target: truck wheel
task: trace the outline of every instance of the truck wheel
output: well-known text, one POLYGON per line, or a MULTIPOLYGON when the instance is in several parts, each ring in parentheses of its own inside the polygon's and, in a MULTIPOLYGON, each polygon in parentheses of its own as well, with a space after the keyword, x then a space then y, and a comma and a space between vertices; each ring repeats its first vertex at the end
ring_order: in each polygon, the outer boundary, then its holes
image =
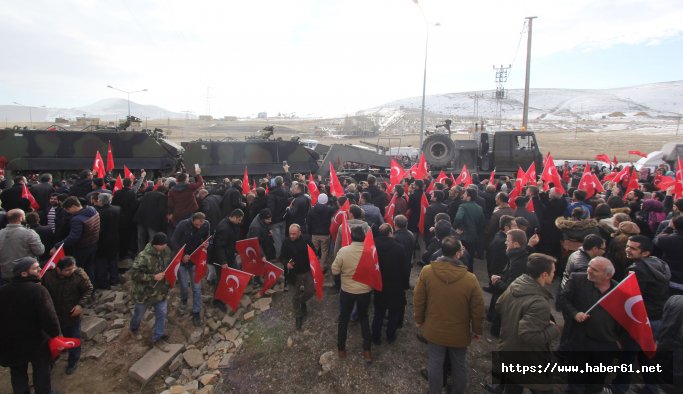
POLYGON ((443 167, 448 166, 450 162, 454 159, 455 151, 455 144, 446 134, 434 134, 426 138, 423 144, 422 151, 428 164, 432 166, 443 167))

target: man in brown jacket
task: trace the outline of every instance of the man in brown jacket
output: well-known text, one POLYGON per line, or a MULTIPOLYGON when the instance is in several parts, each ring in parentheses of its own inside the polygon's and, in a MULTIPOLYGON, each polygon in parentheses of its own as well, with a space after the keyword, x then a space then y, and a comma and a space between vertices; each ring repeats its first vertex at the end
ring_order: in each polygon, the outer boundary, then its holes
POLYGON ((194 193, 204 185, 200 169, 197 165, 195 168, 195 183, 187 184, 188 174, 182 173, 178 175, 176 185, 171 188, 168 193, 168 200, 167 204, 168 214, 170 215, 169 219, 174 225, 185 219, 189 218, 193 213, 197 211, 199 207, 194 193))
POLYGON ((450 357, 453 381, 453 393, 465 393, 467 388, 467 371, 466 352, 472 338, 478 340, 483 332, 484 306, 481 288, 477 279, 460 260, 464 252, 462 245, 453 235, 443 238, 441 245, 443 256, 422 269, 414 290, 414 317, 417 327, 422 329, 424 338, 428 341, 428 372, 430 393, 441 393, 443 381, 443 363, 447 351, 450 357))

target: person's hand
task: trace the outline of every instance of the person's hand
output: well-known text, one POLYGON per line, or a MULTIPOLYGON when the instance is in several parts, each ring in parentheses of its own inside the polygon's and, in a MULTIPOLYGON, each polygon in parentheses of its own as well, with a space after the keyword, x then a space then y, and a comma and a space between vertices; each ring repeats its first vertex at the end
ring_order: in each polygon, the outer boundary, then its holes
POLYGON ((586 320, 591 316, 587 314, 582 312, 578 312, 574 317, 575 320, 580 323, 586 320))
POLYGON ((154 275, 154 278, 157 282, 163 280, 165 275, 164 272, 161 272, 154 275))
POLYGON ((549 322, 550 325, 555 327, 559 332, 560 328, 556 323, 555 321, 551 320, 549 322))
POLYGON ((222 264, 221 267, 223 269, 229 269, 229 265, 227 264, 222 264))
POLYGON ((283 167, 283 169, 287 174, 289 171, 290 166, 288 164, 284 164, 283 167))
POLYGON ((290 270, 293 270, 294 268, 294 264, 292 262, 288 262, 287 264, 287 268, 290 270))
POLYGON ((415 324, 418 329, 422 328, 423 323, 422 325, 422 323, 418 323, 416 322, 415 324))
POLYGON ((170 222, 173 220, 173 215, 171 214, 167 214, 166 217, 167 221, 170 222))
POLYGON ((71 317, 75 317, 73 318, 80 316, 82 312, 82 309, 80 305, 76 305, 70 310, 71 314, 71 317))
POLYGON ((435 227, 430 227, 429 231, 430 233, 434 233, 435 231, 435 227))
POLYGON ((494 285, 502 278, 498 275, 492 275, 491 278, 491 283, 494 285))
POLYGON ((182 258, 182 263, 186 263, 190 260, 190 256, 188 255, 184 255, 182 258))
POLYGON ((540 242, 540 239, 538 234, 534 234, 533 236, 529 238, 528 245, 528 246, 533 248, 534 247, 540 242))
POLYGON ((457 235, 462 235, 464 232, 464 230, 462 229, 456 229, 455 231, 457 235))
POLYGON ((195 167, 195 175, 200 175, 201 173, 201 169, 198 165, 196 166, 195 167))
POLYGON ((675 186, 669 186, 671 187, 667 188, 666 193, 667 196, 672 196, 674 192, 675 186))
POLYGON ((51 248, 49 252, 51 254, 49 255, 53 255, 56 251, 56 248, 54 247, 52 248, 51 248))
POLYGON ((146 171, 143 169, 141 169, 141 173, 140 174, 141 178, 145 178, 146 174, 146 171))

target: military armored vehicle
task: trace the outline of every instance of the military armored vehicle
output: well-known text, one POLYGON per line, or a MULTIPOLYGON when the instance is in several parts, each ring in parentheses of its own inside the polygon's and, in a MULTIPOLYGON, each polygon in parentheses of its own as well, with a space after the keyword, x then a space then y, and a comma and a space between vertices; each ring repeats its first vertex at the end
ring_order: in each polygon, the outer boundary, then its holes
POLYGON ((167 175, 177 170, 180 163, 180 147, 163 138, 163 134, 160 130, 137 132, 117 131, 115 128, 89 131, 63 131, 52 127, 46 130, 30 130, 14 128, 0 130, 0 165, 6 172, 8 179, 13 174, 50 172, 57 179, 64 179, 83 170, 92 168, 97 150, 105 161, 109 142, 115 159, 116 170, 122 170, 124 165, 131 169, 144 169, 149 173, 155 172, 167 175))

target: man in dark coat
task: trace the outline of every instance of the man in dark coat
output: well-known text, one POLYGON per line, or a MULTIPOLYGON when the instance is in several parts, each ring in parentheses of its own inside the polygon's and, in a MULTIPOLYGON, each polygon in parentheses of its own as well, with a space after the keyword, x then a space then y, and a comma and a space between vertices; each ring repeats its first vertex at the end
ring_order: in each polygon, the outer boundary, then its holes
POLYGON ((79 179, 71 186, 69 190, 69 194, 81 198, 85 198, 86 195, 92 191, 92 183, 93 175, 90 170, 85 170, 80 173, 79 179))
POLYGON ((138 208, 135 215, 135 221, 137 224, 137 243, 138 251, 144 250, 146 245, 153 237, 158 232, 166 232, 167 199, 165 186, 159 185, 156 191, 147 191, 139 200, 138 208))
POLYGON ((43 226, 47 224, 47 214, 51 207, 50 202, 50 196, 55 190, 52 184, 52 175, 48 173, 40 175, 40 183, 31 186, 30 191, 36 200, 40 207, 40 222, 43 226))
POLYGON ((387 193, 381 190, 377 185, 377 179, 373 175, 369 175, 367 179, 368 184, 368 188, 365 190, 369 193, 371 197, 369 201, 366 201, 377 207, 380 211, 383 218, 385 214, 385 209, 387 205, 387 193))
POLYGON ((566 199, 562 198, 562 194, 555 188, 551 188, 548 193, 541 193, 533 199, 536 214, 539 220, 540 232, 540 241, 537 247, 537 251, 559 258, 561 253, 561 247, 562 233, 555 224, 555 220, 559 217, 564 215, 568 203, 566 199))
POLYGON ((416 180, 414 183, 415 190, 413 192, 409 197, 408 204, 408 211, 410 211, 410 214, 408 222, 408 229, 416 235, 420 233, 418 227, 419 221, 422 214, 421 209, 421 201, 423 193, 424 183, 422 180, 416 180))
POLYGON ((500 316, 495 312, 495 304, 500 296, 508 287, 513 281, 526 272, 528 255, 527 247, 527 240, 525 232, 519 229, 512 229, 507 232, 506 237, 506 251, 508 263, 501 275, 492 275, 490 278, 492 293, 491 304, 489 308, 492 323, 490 329, 492 335, 498 337, 500 332, 500 316))
MULTIPOLYGON (((111 205, 120 207, 119 244, 119 258, 124 259, 134 257, 136 248, 134 240, 136 240, 135 233, 136 230, 134 222, 135 213, 138 205, 136 195, 136 193, 131 189, 132 181, 129 177, 122 180, 123 188, 114 193, 111 201, 111 205)), ((142 171, 141 176, 144 178, 146 172, 142 171)))
POLYGON ((382 291, 375 291, 374 302, 374 316, 372 324, 372 341, 378 346, 381 342, 381 333, 384 319, 388 310, 388 320, 386 334, 388 343, 393 343, 396 339, 396 332, 402 316, 405 303, 405 290, 409 288, 409 273, 404 269, 409 262, 409 255, 403 252, 401 244, 393 238, 391 226, 383 223, 380 227, 375 243, 382 279, 382 291))
POLYGON ((95 260, 95 286, 99 289, 108 289, 112 286, 120 284, 120 280, 118 272, 120 224, 120 207, 111 205, 112 196, 108 194, 100 194, 96 203, 96 209, 100 217, 100 235, 95 260))
POLYGON ((440 213, 448 213, 448 206, 444 202, 444 192, 440 190, 435 190, 433 193, 433 198, 431 202, 427 208, 425 215, 424 224, 426 230, 424 235, 425 239, 425 244, 428 245, 432 238, 433 238, 434 234, 428 230, 434 227, 436 215, 440 213))
POLYGON ((272 216, 268 208, 264 208, 254 218, 251 223, 247 234, 247 238, 258 238, 261 249, 261 255, 270 260, 275 258, 275 250, 271 234, 270 233, 270 225, 272 220, 272 216))
POLYGON ((332 217, 335 213, 335 209, 328 205, 328 196, 324 193, 319 195, 316 205, 309 210, 307 221, 309 225, 309 231, 311 235, 312 242, 316 251, 320 254, 320 262, 326 273, 329 269, 328 258, 330 239, 330 226, 332 217))
POLYGON ((211 194, 205 189, 200 189, 197 194, 197 198, 199 202, 200 211, 205 214, 207 220, 210 224, 212 231, 215 231, 215 228, 223 217, 220 206, 223 196, 216 194, 211 194))
POLYGON ((504 215, 509 215, 514 217, 514 212, 509 204, 509 195, 504 192, 499 192, 496 196, 496 207, 493 212, 490 218, 484 234, 484 241, 486 245, 488 245, 497 231, 499 230, 499 224, 500 218, 504 215))
POLYGON ((220 206, 222 217, 226 217, 232 212, 236 209, 241 209, 244 213, 245 205, 242 199, 242 180, 238 179, 234 179, 231 184, 231 187, 226 190, 221 201, 220 206))
POLYGON ((516 229, 517 225, 514 217, 507 215, 503 215, 499 222, 499 230, 495 235, 492 241, 488 246, 486 256, 488 277, 491 278, 492 275, 501 275, 508 262, 506 251, 506 246, 507 232, 512 229, 516 229))
POLYGON ((294 199, 287 209, 287 223, 290 224, 296 223, 300 226, 301 230, 304 234, 310 234, 308 230, 307 220, 306 220, 311 206, 310 199, 304 192, 304 185, 300 183, 295 186, 293 195, 294 199))
POLYGON ((37 233, 44 247, 44 252, 38 259, 40 263, 47 261, 50 257, 49 252, 52 247, 54 243, 54 234, 49 227, 44 225, 40 225, 40 215, 36 212, 31 212, 26 215, 26 224, 29 228, 37 233))
POLYGON ((527 208, 530 201, 529 197, 525 196, 520 196, 515 199, 516 207, 514 217, 522 217, 526 219, 529 223, 526 232, 528 239, 534 234, 535 230, 539 230, 539 222, 538 218, 534 212, 530 212, 527 208))
MULTIPOLYGON (((221 269, 234 268, 238 268, 235 262, 235 256, 236 252, 235 245, 240 237, 240 226, 244 217, 244 212, 239 209, 235 209, 229 216, 221 220, 217 225, 213 240, 212 245, 209 251, 210 261, 216 264, 217 277, 221 278, 221 269)), ((214 306, 224 311, 226 310, 225 304, 216 298, 213 302, 214 306)))
POLYGON ((308 251, 308 246, 312 247, 311 243, 302 236, 302 231, 298 224, 294 223, 289 227, 289 237, 283 242, 281 259, 287 268, 285 272, 286 280, 293 282, 294 290, 292 301, 295 318, 295 325, 297 330, 301 330, 304 317, 307 313, 307 308, 306 303, 315 293, 314 282, 311 272, 308 251))
POLYGON ((0 287, 0 316, 10 319, 11 323, 0 324, 0 365, 10 367, 11 380, 14 393, 30 393, 30 389, 27 369, 30 362, 33 372, 33 387, 37 393, 51 393, 51 369, 53 363, 48 345, 48 340, 59 335, 59 321, 51 298, 47 289, 39 284, 40 266, 34 258, 27 257, 15 260, 13 270, 14 279, 10 284, 0 287))
POLYGON ((82 207, 78 199, 74 196, 70 196, 63 202, 63 208, 71 215, 70 224, 70 232, 64 239, 56 243, 50 253, 53 254, 59 246, 63 244, 65 253, 72 256, 76 259, 77 265, 85 270, 92 281, 94 281, 95 265, 95 259, 100 230, 100 219, 96 209, 90 206, 82 207))
MULTIPOLYGON (((286 224, 285 219, 286 210, 288 205, 289 192, 283 185, 284 179, 281 175, 274 178, 275 186, 272 188, 267 196, 267 203, 272 215, 272 223, 271 228, 277 256, 280 257, 282 244, 286 236, 285 231, 286 224)), ((289 175, 288 171, 285 175, 289 175)))
POLYGON ((669 222, 669 226, 658 235, 654 240, 655 245, 662 251, 662 259, 669 265, 672 275, 670 283, 670 287, 680 294, 683 289, 683 214, 673 219, 669 222))
POLYGON ((13 209, 19 208, 28 213, 31 209, 29 200, 22 198, 23 188, 26 182, 26 178, 22 176, 18 176, 14 178, 12 187, 6 189, 0 193, 0 201, 2 204, 2 208, 7 212, 13 209))

